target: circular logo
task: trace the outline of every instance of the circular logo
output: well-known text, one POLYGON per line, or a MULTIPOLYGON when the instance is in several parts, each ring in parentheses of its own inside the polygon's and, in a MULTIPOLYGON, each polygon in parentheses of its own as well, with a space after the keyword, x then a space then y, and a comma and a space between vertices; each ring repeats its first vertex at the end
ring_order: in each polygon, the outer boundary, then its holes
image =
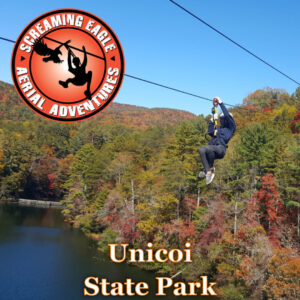
POLYGON ((75 9, 61 9, 46 13, 31 22, 23 31, 16 42, 12 56, 11 68, 14 84, 23 101, 37 113, 49 119, 66 122, 79 121, 90 117, 100 112, 111 103, 121 86, 124 75, 124 58, 122 49, 118 38, 109 26, 99 18, 87 12, 75 9))

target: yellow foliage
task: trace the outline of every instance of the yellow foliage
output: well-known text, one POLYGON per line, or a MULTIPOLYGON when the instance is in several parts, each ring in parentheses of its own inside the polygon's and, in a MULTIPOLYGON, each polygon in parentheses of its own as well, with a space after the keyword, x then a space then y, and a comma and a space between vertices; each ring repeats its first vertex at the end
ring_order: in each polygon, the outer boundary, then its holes
POLYGON ((285 104, 283 105, 279 108, 273 111, 274 114, 277 115, 282 115, 284 113, 286 114, 286 118, 287 117, 293 118, 297 111, 296 107, 295 106, 287 105, 289 104, 285 104))
POLYGON ((155 225, 164 223, 175 217, 177 200, 173 195, 169 194, 166 194, 158 196, 154 196, 151 201, 147 202, 140 203, 136 206, 136 210, 140 217, 140 221, 137 225, 139 229, 147 235, 148 235, 155 229, 155 225))
POLYGON ((70 131, 70 138, 72 138, 77 132, 77 130, 73 130, 75 129, 71 130, 70 131))
POLYGON ((233 275, 235 272, 235 267, 232 265, 228 264, 224 262, 220 263, 217 267, 218 272, 223 275, 226 276, 234 277, 233 276, 233 275))
POLYGON ((21 133, 16 132, 14 133, 15 137, 19 138, 23 136, 22 135, 21 133))

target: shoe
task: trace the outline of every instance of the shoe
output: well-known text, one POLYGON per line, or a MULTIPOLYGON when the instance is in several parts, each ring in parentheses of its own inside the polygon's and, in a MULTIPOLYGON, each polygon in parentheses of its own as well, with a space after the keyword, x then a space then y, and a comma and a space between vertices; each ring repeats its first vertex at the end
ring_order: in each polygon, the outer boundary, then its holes
POLYGON ((69 85, 65 82, 60 80, 59 83, 61 85, 65 88, 69 87, 67 86, 69 85))
POLYGON ((204 171, 200 171, 199 175, 198 176, 199 179, 203 179, 207 176, 206 175, 204 171))
POLYGON ((209 173, 211 174, 206 174, 206 183, 207 185, 211 183, 213 180, 215 176, 214 172, 209 173))
POLYGON ((89 91, 85 91, 84 93, 86 97, 90 100, 93 99, 91 97, 91 93, 89 91))

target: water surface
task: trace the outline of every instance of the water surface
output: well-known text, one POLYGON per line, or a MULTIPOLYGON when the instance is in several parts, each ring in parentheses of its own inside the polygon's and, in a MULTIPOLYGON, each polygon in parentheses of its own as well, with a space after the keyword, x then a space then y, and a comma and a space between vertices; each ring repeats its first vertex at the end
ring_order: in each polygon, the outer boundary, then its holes
POLYGON ((60 210, 52 208, 44 208, 22 207, 14 205, 0 205, 0 299, 11 300, 37 300, 98 299, 171 299, 178 298, 185 299, 206 298, 204 297, 177 297, 173 296, 159 297, 154 297, 156 286, 155 274, 147 272, 135 267, 130 266, 125 263, 117 264, 110 262, 107 257, 101 257, 101 254, 97 251, 95 243, 84 236, 79 230, 71 228, 69 224, 64 222, 60 210), (127 278, 131 278, 136 282, 144 281, 149 283, 151 294, 145 297, 116 297, 99 295, 94 297, 83 296, 84 279, 89 276, 93 276, 101 278, 107 278, 109 282, 119 281, 123 282, 127 278))

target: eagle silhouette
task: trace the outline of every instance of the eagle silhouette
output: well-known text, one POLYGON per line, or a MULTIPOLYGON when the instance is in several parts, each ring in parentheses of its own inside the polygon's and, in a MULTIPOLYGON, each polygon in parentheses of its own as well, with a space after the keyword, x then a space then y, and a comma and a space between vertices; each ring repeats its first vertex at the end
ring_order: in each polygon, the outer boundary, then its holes
POLYGON ((49 48, 45 42, 41 40, 39 40, 34 47, 34 50, 38 55, 45 56, 42 61, 47 62, 52 61, 55 63, 61 63, 64 61, 59 58, 59 56, 63 53, 59 50, 62 46, 66 46, 67 48, 67 44, 71 41, 69 40, 54 49, 49 48))

